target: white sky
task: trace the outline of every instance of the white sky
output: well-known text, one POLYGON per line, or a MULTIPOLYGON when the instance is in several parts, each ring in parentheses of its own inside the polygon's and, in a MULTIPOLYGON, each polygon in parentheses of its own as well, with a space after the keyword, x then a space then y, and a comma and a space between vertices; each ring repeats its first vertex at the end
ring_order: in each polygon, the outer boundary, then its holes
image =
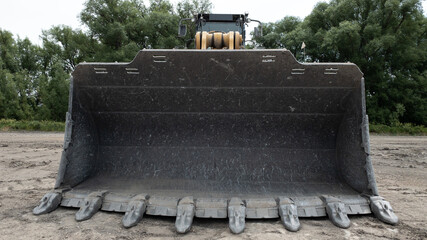
MULTIPOLYGON (((83 28, 81 24, 78 16, 83 8, 84 0, 0 0, 0 28, 11 32, 16 36, 23 38, 28 37, 32 42, 41 45, 40 37, 42 30, 50 29, 54 25, 58 25, 62 24, 70 26, 73 28, 83 28)), ((323 1, 321 0, 256 0, 210 0, 213 4, 213 13, 240 13, 249 12, 249 17, 264 22, 274 22, 279 20, 286 16, 296 16, 302 19, 310 13, 317 2, 323 1)), ((427 0, 423 0, 422 3, 425 16, 427 12, 427 0)), ((254 23, 247 28, 249 33, 256 24, 254 23)), ((179 0, 169 0, 176 5, 179 0)), ((144 2, 148 5, 148 0, 144 2)))

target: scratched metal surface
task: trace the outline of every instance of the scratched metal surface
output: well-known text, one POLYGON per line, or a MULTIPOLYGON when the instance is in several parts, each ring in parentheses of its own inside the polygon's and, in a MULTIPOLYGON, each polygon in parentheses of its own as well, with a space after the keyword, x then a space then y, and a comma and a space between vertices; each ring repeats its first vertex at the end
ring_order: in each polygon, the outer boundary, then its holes
POLYGON ((57 183, 58 188, 67 186, 85 189, 98 189, 107 188, 114 191, 179 195, 173 197, 220 195, 227 198, 240 194, 248 196, 278 196, 282 195, 307 196, 328 194, 337 195, 375 193, 375 181, 367 164, 368 156, 362 135, 362 124, 365 113, 362 72, 352 63, 299 64, 287 50, 192 51, 188 50, 144 50, 139 53, 131 63, 106 64, 102 63, 82 64, 74 70, 70 103, 71 129, 63 155, 57 183))

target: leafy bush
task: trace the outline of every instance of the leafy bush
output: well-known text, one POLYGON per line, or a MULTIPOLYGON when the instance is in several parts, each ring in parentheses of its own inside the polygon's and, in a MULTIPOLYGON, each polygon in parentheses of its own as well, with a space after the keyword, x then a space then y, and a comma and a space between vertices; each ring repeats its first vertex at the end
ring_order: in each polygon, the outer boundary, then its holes
POLYGON ((24 120, 4 119, 0 119, 0 131, 17 130, 39 131, 64 131, 65 129, 65 123, 63 122, 45 121, 30 121, 24 120))
POLYGON ((423 136, 427 135, 427 127, 423 126, 415 125, 408 123, 396 123, 392 126, 389 126, 381 124, 370 124, 370 132, 373 133, 383 134, 402 135, 423 135, 423 136))

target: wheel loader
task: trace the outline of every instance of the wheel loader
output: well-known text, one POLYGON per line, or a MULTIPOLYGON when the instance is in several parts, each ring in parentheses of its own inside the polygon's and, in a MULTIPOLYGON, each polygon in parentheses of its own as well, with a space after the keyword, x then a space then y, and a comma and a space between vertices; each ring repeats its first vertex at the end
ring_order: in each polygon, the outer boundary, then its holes
MULTIPOLYGON (((379 196, 370 155, 368 117, 365 110, 365 94, 363 74, 354 63, 300 63, 287 49, 244 49, 246 24, 251 21, 247 14, 198 14, 192 19, 196 26, 195 49, 142 49, 130 63, 80 63, 72 73, 64 143, 55 188, 43 197, 33 213, 37 215, 51 212, 60 206, 79 208, 75 217, 77 221, 87 220, 100 210, 124 213, 122 224, 127 228, 137 225, 144 215, 174 216, 177 233, 189 232, 194 218, 228 218, 231 233, 241 233, 245 227, 245 219, 261 219, 280 218, 285 228, 290 231, 300 230, 299 217, 328 217, 337 227, 346 228, 350 226, 349 215, 372 214, 385 223, 395 224, 399 221, 389 203, 379 196)), ((181 35, 186 35, 186 25, 182 24, 178 30, 181 35)))

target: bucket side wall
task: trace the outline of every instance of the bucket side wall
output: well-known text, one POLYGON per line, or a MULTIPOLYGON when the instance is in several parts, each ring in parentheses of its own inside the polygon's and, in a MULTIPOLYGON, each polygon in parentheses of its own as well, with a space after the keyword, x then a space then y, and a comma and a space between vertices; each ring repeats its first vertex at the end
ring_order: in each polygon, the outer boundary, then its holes
POLYGON ((66 129, 64 139, 64 145, 57 178, 55 188, 63 188, 74 187, 88 178, 93 172, 96 162, 98 147, 98 142, 97 129, 90 113, 88 110, 83 108, 82 105, 77 97, 74 79, 84 77, 79 75, 79 71, 75 71, 70 81, 69 104, 66 122, 66 129))
POLYGON ((337 138, 337 158, 340 177, 350 186, 357 191, 368 195, 377 194, 375 179, 369 154, 369 132, 366 128, 368 127, 367 118, 365 108, 364 79, 361 78, 359 87, 353 91, 346 105, 346 110, 341 124, 339 130, 337 138))

